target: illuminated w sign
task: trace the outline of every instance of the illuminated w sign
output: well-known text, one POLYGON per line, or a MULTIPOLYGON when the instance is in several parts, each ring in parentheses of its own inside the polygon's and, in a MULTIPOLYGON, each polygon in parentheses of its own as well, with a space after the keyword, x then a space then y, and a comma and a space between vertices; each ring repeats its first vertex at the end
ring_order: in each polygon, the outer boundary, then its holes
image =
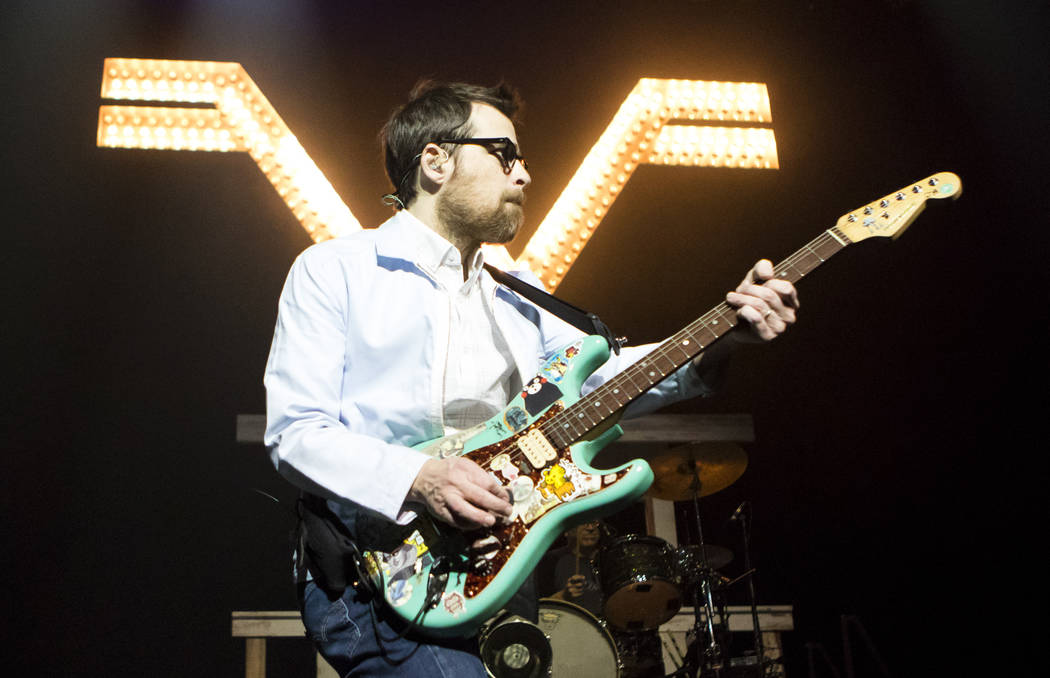
MULTIPOLYGON (((530 268, 552 292, 558 286, 637 167, 642 164, 763 169, 779 168, 773 129, 743 125, 771 123, 770 102, 765 84, 641 78, 541 223, 516 262, 503 246, 486 245, 485 259, 502 268, 530 268)), ((202 104, 207 107, 100 106, 97 145, 115 148, 248 152, 315 242, 357 231, 362 226, 240 64, 231 62, 105 59, 101 96, 105 99, 202 104)))

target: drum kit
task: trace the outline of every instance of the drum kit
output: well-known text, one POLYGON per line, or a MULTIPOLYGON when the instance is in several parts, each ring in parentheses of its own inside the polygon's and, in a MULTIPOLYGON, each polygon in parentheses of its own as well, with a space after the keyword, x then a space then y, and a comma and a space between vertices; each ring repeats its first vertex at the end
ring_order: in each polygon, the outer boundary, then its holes
MULTIPOLYGON (((539 600, 539 628, 550 641, 550 675, 554 678, 647 678, 667 675, 662 660, 662 644, 657 629, 676 615, 685 603, 694 608, 693 641, 690 651, 678 651, 680 668, 669 675, 677 677, 740 676, 739 670, 729 670, 724 592, 729 586, 747 579, 755 632, 753 666, 757 672, 749 675, 761 676, 764 666, 745 522, 744 527, 744 574, 732 580, 719 573, 734 557, 730 549, 704 543, 700 517, 699 499, 728 487, 742 475, 747 465, 747 453, 737 445, 722 443, 699 443, 674 448, 649 462, 656 478, 648 493, 652 498, 692 503, 699 543, 674 547, 656 536, 629 534, 613 538, 601 546, 591 561, 604 599, 600 617, 575 604, 554 597, 539 600)), ((744 502, 733 519, 747 521, 744 502)))

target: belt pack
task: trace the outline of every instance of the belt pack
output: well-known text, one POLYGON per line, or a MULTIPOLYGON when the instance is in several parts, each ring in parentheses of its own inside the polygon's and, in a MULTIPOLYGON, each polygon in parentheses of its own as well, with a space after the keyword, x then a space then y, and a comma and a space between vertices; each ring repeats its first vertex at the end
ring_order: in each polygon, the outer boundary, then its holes
MULTIPOLYGON (((332 599, 342 596, 348 586, 354 587, 369 600, 382 600, 371 579, 365 573, 361 554, 350 531, 340 518, 332 511, 324 499, 304 491, 300 493, 298 504, 299 525, 296 541, 302 564, 308 569, 316 585, 332 599)), ((521 586, 501 612, 521 616, 537 624, 538 620, 538 597, 533 573, 530 573, 521 586)), ((410 630, 414 624, 409 624, 406 630, 410 630)))
POLYGON ((316 584, 332 598, 341 596, 347 587, 363 585, 370 592, 369 580, 361 575, 361 558, 360 553, 348 529, 322 498, 306 492, 301 492, 298 503, 299 522, 297 540, 300 556, 316 584))

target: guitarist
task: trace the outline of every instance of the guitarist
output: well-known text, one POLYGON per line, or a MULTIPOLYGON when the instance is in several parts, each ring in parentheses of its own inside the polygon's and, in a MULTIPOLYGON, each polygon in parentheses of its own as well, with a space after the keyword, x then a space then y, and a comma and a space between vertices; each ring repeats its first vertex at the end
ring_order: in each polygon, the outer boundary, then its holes
MULTIPOLYGON (((353 537, 356 517, 366 514, 404 525, 421 510, 461 530, 489 527, 512 513, 507 489, 491 475, 462 456, 439 459, 411 449, 412 445, 475 426, 499 412, 516 393, 540 394, 550 386, 532 380, 546 356, 583 336, 577 330, 496 283, 482 267, 481 243, 508 243, 520 229, 530 175, 519 149, 513 119, 520 103, 511 88, 425 82, 416 87, 409 102, 394 112, 381 134, 396 214, 381 226, 309 247, 293 264, 280 298, 276 328, 264 379, 267 393, 266 443, 277 469, 299 487, 324 500, 320 512, 338 520, 339 533, 353 537)), ((354 573, 333 573, 323 559, 327 551, 311 543, 320 531, 309 527, 306 553, 314 557, 299 589, 306 632, 340 675, 485 676, 475 639, 425 639, 387 613, 381 596, 354 582, 354 573)), ((792 284, 774 278, 771 262, 761 260, 727 299, 747 325, 636 400, 626 414, 635 416, 679 399, 708 394, 718 385, 725 356, 737 341, 770 341, 794 322, 799 302, 792 284)), ((653 347, 627 347, 590 377, 586 388, 595 386, 642 356, 653 347)), ((527 271, 518 276, 538 283, 527 271)), ((415 554, 405 553, 406 568, 415 554)), ((392 576, 390 586, 405 585, 392 576)))

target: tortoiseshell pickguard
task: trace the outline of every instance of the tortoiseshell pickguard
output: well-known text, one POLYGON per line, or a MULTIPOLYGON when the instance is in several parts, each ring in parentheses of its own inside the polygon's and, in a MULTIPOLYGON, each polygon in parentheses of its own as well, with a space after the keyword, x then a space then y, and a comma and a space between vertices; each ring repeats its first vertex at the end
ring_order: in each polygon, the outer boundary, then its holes
POLYGON ((520 483, 519 478, 528 478, 534 488, 528 499, 515 502, 515 512, 511 521, 475 533, 480 538, 495 537, 500 545, 489 557, 467 573, 463 594, 469 599, 481 592, 498 574, 521 542, 542 516, 555 507, 598 492, 620 480, 628 473, 628 469, 606 474, 586 474, 572 461, 571 448, 556 449, 557 457, 542 468, 534 468, 517 448, 517 440, 540 426, 563 409, 562 403, 556 403, 530 426, 501 441, 472 451, 464 455, 490 471, 492 461, 501 455, 510 455, 515 465, 514 471, 506 472, 494 471, 502 482, 520 483))

